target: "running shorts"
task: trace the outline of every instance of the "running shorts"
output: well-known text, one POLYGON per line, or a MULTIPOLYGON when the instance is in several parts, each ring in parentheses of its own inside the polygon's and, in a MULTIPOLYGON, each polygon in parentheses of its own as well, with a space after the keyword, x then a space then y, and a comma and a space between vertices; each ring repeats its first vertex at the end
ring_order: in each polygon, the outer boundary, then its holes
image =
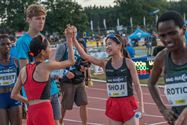
POLYGON ((127 97, 123 97, 111 98, 113 97, 108 98, 107 102, 106 103, 106 111, 105 113, 107 117, 111 118, 111 119, 116 121, 123 122, 123 123, 131 119, 135 114, 135 110, 138 108, 137 103, 137 102, 134 96, 131 96, 127 97))
POLYGON ((18 101, 10 98, 11 94, 11 92, 7 92, 9 93, 1 93, 0 96, 0 108, 6 109, 16 106, 20 106, 21 104, 22 103, 18 101))
POLYGON ((55 122, 53 116, 53 112, 52 107, 50 102, 43 102, 41 103, 32 105, 28 107, 27 120, 27 125, 55 125, 55 122))

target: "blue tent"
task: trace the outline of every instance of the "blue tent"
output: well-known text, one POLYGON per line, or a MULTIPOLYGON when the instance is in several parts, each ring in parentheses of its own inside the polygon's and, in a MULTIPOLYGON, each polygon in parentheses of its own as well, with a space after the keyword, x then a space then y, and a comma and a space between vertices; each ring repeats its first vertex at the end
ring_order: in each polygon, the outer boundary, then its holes
MULTIPOLYGON (((186 44, 187 42, 187 29, 185 32, 186 44)), ((187 26, 187 19, 185 22, 185 26, 187 26)))
POLYGON ((142 30, 139 28, 137 28, 134 33, 133 33, 128 37, 131 39, 138 39, 147 37, 151 37, 151 34, 142 30))

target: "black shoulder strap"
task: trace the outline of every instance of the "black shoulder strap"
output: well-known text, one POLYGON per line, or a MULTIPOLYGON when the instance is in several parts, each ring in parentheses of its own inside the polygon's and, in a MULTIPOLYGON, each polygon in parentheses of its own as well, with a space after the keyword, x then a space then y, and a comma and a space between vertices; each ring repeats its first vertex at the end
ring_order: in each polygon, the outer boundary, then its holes
POLYGON ((106 69, 110 68, 112 59, 111 57, 107 62, 105 68, 106 69))

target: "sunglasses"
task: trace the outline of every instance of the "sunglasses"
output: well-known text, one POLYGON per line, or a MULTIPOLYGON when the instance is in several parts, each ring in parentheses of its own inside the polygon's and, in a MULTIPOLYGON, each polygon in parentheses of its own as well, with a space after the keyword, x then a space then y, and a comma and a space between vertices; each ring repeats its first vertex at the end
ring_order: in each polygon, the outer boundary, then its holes
POLYGON ((108 36, 107 34, 106 40, 109 39, 110 39, 120 44, 122 44, 122 42, 116 37, 117 36, 113 34, 109 34, 108 36))

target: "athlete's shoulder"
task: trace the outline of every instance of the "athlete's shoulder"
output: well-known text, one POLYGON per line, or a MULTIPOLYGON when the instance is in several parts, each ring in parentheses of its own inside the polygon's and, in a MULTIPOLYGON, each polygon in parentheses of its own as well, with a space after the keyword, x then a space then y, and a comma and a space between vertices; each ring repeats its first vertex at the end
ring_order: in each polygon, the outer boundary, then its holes
POLYGON ((154 69, 162 69, 164 67, 164 63, 166 59, 168 53, 169 53, 167 48, 164 49, 158 53, 154 59, 154 69))
POLYGON ((168 49, 166 48, 162 50, 156 55, 156 56, 154 60, 157 61, 157 60, 160 61, 164 60, 164 59, 168 53, 168 49))
POLYGON ((132 61, 132 59, 130 58, 125 58, 126 61, 132 61))
POLYGON ((125 58, 124 62, 125 60, 128 65, 130 62, 130 64, 134 64, 133 60, 130 58, 125 58))

